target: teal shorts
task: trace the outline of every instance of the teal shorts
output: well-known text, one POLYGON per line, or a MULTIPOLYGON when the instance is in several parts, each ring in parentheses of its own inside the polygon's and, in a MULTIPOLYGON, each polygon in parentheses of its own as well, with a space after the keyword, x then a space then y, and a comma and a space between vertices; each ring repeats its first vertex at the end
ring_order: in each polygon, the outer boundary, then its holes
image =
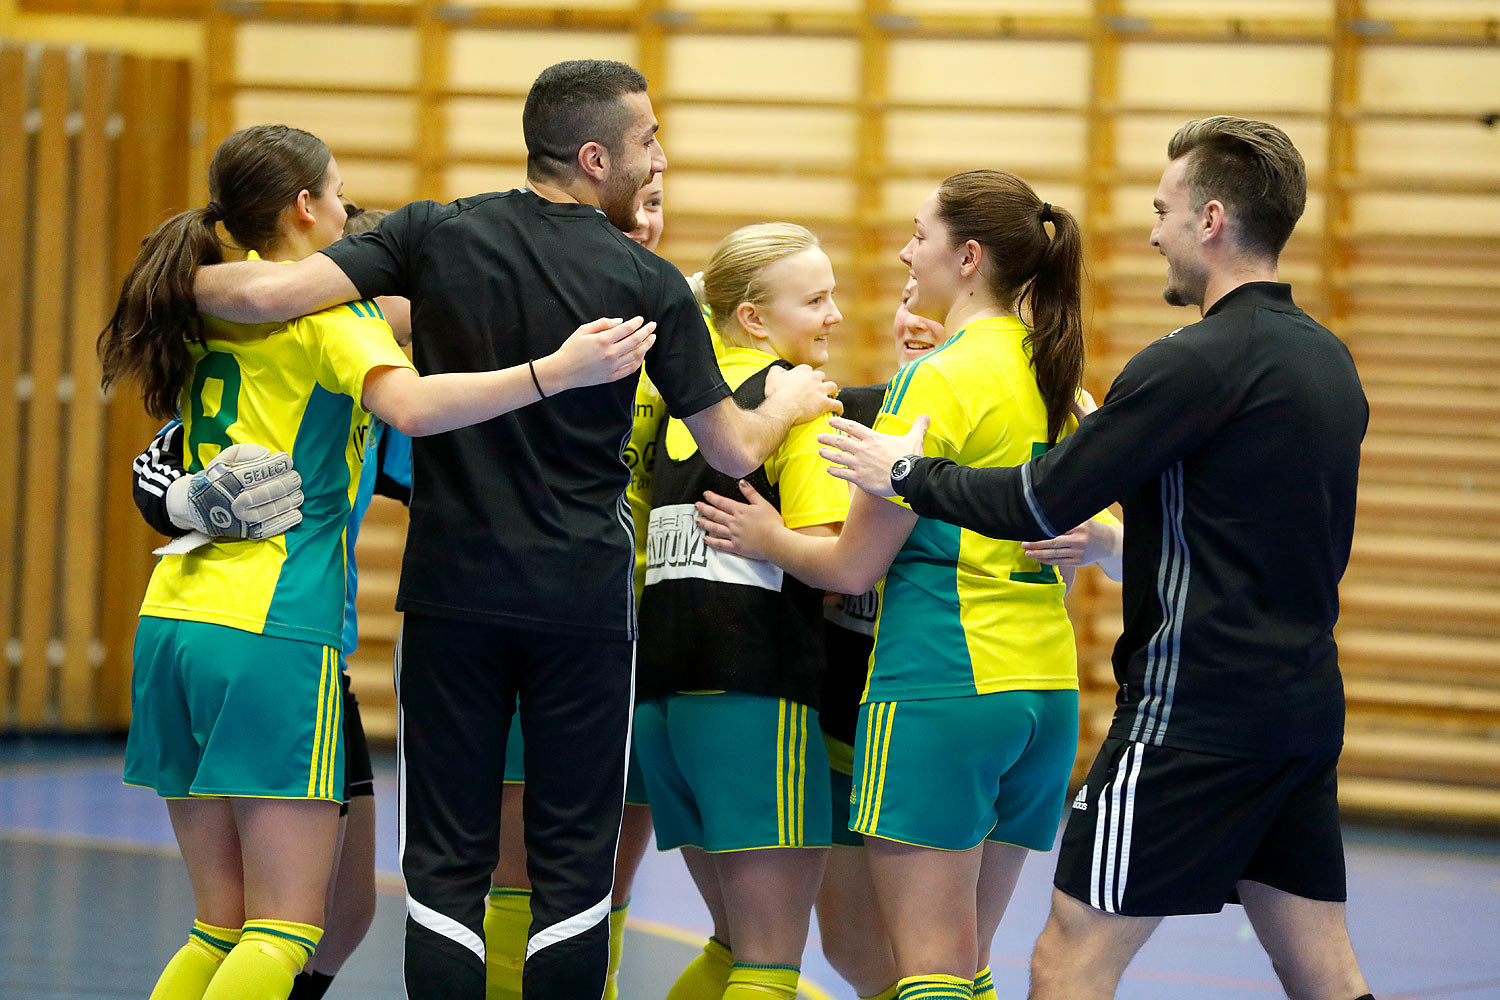
POLYGON ((968 850, 987 840, 1043 851, 1052 849, 1065 805, 1067 786, 1078 748, 1078 695, 1076 690, 1000 692, 976 696, 873 703, 861 706, 857 735, 851 827, 865 835, 941 850, 968 850))
POLYGON ((131 719, 125 755, 124 783, 154 788, 161 797, 233 796, 344 801, 344 743, 339 649, 313 643, 266 636, 220 625, 142 616, 135 637, 131 719))
POLYGON ((693 845, 712 852, 788 847, 828 847, 830 843, 829 766, 814 709, 786 699, 726 692, 715 694, 672 695, 639 704, 635 718, 636 743, 652 807, 653 823, 659 850, 693 845))
POLYGON ((848 828, 853 801, 852 778, 854 747, 824 733, 823 737, 830 764, 831 818, 831 842, 834 847, 864 847, 863 835, 848 828))
MULTIPOLYGON (((503 782, 506 784, 525 784, 524 743, 518 706, 512 717, 507 740, 503 782)), ((626 784, 624 801, 626 805, 639 806, 650 806, 644 780, 638 760, 635 743, 632 738, 627 764, 626 784)))

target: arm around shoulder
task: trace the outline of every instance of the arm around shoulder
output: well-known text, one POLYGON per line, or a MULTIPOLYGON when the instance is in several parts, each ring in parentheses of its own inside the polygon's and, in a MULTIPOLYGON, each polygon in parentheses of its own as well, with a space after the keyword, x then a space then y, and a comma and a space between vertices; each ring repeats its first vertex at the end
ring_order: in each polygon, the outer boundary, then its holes
POLYGON ((234 322, 247 323, 280 322, 360 298, 358 290, 340 267, 324 253, 315 253, 296 262, 242 261, 199 267, 194 278, 194 293, 199 312, 234 322))
POLYGON ((637 370, 654 340, 655 325, 638 317, 622 322, 607 317, 580 326, 556 352, 529 363, 494 371, 442 373, 420 377, 412 367, 378 364, 366 374, 361 396, 364 407, 400 432, 415 437, 440 433, 475 424, 571 389, 614 381, 637 370))
POLYGON ((774 368, 766 377, 766 398, 755 410, 744 410, 730 396, 683 419, 703 455, 716 470, 733 477, 745 476, 760 466, 780 444, 792 426, 827 413, 841 413, 842 406, 833 397, 838 387, 816 370, 801 364, 793 369, 774 368))

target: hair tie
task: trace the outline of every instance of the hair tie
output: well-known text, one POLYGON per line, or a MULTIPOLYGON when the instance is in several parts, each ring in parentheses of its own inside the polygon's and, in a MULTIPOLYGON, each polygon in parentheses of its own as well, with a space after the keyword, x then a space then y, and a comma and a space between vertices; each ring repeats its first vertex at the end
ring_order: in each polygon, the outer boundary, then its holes
POLYGON ((532 381, 540 399, 546 399, 547 395, 542 389, 539 382, 537 374, 534 367, 534 360, 528 359, 528 367, 532 381))
POLYGON ((225 217, 224 207, 216 201, 210 200, 207 205, 205 210, 210 220, 215 222, 222 221, 225 217))
POLYGON ((1043 202, 1040 214, 1040 222, 1045 223, 1054 221, 1052 210, 1052 206, 1048 203, 1043 202))

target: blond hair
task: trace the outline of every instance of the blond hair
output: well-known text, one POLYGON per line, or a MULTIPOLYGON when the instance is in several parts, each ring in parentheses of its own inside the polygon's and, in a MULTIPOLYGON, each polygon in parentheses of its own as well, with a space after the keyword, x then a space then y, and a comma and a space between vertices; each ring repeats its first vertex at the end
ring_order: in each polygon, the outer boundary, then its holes
POLYGON ((731 328, 739 329, 736 311, 741 303, 762 304, 770 291, 763 280, 764 270, 771 264, 805 250, 822 246, 816 236, 804 227, 793 223, 775 222, 748 225, 731 232, 717 246, 704 271, 694 275, 689 282, 700 305, 708 308, 715 328, 723 338, 731 328))

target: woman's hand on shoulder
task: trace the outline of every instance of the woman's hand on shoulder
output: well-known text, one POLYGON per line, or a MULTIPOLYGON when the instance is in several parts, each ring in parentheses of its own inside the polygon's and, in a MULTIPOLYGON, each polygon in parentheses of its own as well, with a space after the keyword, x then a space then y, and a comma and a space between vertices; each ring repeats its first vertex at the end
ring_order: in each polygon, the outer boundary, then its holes
POLYGON ((616 381, 638 370, 646 354, 655 342, 656 322, 646 322, 638 316, 627 320, 601 318, 579 326, 556 352, 534 362, 534 367, 541 390, 549 396, 574 388, 616 381))

